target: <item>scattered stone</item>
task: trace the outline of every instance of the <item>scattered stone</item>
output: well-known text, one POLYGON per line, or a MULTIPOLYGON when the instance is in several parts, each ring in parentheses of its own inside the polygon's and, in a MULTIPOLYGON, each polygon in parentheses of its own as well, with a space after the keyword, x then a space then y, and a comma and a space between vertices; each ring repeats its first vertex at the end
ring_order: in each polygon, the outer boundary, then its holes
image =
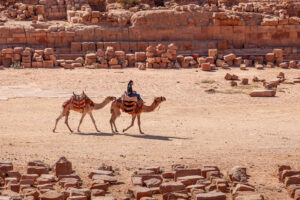
MULTIPOLYGON (((233 167, 232 169, 227 172, 229 173, 227 173, 231 181, 244 182, 246 182, 248 178, 246 171, 246 168, 238 166, 233 167)), ((255 91, 250 94, 251 98, 252 97, 259 95, 265 95, 260 93, 262 92, 260 91, 255 91)))
POLYGON ((255 90, 251 92, 250 95, 252 97, 274 97, 276 95, 276 91, 272 90, 255 90))
POLYGON ((201 169, 199 168, 188 168, 184 169, 179 168, 175 169, 175 175, 174 177, 176 181, 177 181, 179 177, 190 176, 196 175, 201 176, 201 169))
POLYGON ((169 193, 179 191, 181 191, 185 189, 185 185, 179 182, 167 182, 160 185, 160 190, 161 194, 169 193))
POLYGON ((41 200, 64 200, 64 198, 63 194, 60 193, 56 191, 49 191, 41 195, 41 200))
POLYGON ((56 176, 65 175, 73 174, 72 173, 72 163, 65 158, 66 157, 61 157, 56 163, 55 170, 56 176))
POLYGON ((232 87, 234 87, 238 85, 236 81, 231 81, 230 83, 232 87))
POLYGON ((211 192, 207 193, 200 193, 196 195, 195 200, 226 200, 226 195, 224 193, 220 192, 211 192))
POLYGON ((136 199, 139 200, 144 197, 152 197, 152 193, 150 189, 145 187, 135 186, 137 187, 135 187, 129 190, 132 191, 133 194, 136 199))

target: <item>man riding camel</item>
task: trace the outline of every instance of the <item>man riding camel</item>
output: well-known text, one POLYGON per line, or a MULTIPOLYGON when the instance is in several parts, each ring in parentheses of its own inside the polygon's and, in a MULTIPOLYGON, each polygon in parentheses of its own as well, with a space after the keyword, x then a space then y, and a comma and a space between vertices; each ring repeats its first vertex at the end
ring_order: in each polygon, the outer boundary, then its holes
POLYGON ((133 87, 134 83, 131 79, 128 84, 127 91, 127 95, 130 97, 137 97, 138 99, 138 104, 141 105, 144 103, 144 102, 138 93, 135 92, 137 91, 133 91, 132 85, 133 87))

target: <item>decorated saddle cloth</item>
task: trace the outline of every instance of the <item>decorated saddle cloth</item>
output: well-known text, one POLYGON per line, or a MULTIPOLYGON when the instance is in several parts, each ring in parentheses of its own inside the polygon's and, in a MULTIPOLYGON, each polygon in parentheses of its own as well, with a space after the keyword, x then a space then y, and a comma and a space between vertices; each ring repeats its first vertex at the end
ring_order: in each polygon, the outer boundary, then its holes
POLYGON ((85 108, 87 105, 94 106, 94 102, 85 94, 83 93, 80 95, 76 95, 74 92, 73 95, 68 101, 64 103, 64 107, 68 104, 72 104, 72 106, 76 108, 81 109, 85 108))
POLYGON ((138 104, 138 100, 137 97, 128 97, 127 95, 123 95, 118 101, 122 104, 121 108, 123 112, 125 112, 129 114, 135 113, 139 113, 141 110, 143 106, 143 104, 138 104))

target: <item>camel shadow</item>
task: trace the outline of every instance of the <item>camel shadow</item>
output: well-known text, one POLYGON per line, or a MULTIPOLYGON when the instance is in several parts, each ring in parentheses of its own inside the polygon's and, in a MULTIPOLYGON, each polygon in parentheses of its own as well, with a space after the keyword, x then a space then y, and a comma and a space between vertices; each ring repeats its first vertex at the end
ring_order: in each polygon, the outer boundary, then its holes
POLYGON ((73 134, 85 136, 100 136, 98 137, 107 136, 123 136, 137 138, 147 139, 154 140, 171 141, 174 139, 186 140, 190 140, 192 138, 178 137, 169 136, 151 135, 147 134, 141 135, 136 135, 130 134, 124 133, 126 134, 116 133, 102 133, 104 132, 99 133, 95 132, 93 133, 75 132, 71 134, 73 134))
POLYGON ((130 137, 137 138, 147 139, 154 140, 170 141, 172 141, 174 139, 186 140, 190 140, 192 138, 178 137, 169 136, 153 135, 147 134, 139 135, 125 134, 127 133, 123 134, 120 135, 130 137))
POLYGON ((108 133, 100 132, 89 133, 79 132, 73 132, 75 133, 71 133, 73 134, 85 136, 114 136, 119 134, 108 133))

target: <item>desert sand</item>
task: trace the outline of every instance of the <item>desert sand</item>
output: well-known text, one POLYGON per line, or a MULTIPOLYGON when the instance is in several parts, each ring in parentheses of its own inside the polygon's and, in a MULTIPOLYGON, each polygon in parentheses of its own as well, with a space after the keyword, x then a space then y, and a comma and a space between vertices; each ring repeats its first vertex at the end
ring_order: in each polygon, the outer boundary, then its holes
MULTIPOLYGON (((258 192, 264 194, 266 199, 279 200, 288 199, 288 195, 282 184, 277 181, 276 172, 277 164, 289 164, 297 168, 299 164, 300 137, 299 133, 300 113, 299 99, 300 95, 300 85, 281 84, 277 90, 276 98, 251 98, 247 93, 256 88, 263 88, 261 83, 252 83, 251 79, 255 75, 262 79, 273 80, 281 70, 285 73, 287 78, 292 80, 300 75, 298 70, 266 69, 261 71, 251 68, 247 71, 242 71, 238 69, 222 70, 215 72, 203 72, 198 69, 174 70, 152 70, 140 71, 135 69, 117 70, 100 70, 78 69, 73 70, 55 69, 26 69, 22 70, 8 69, 0 72, 0 111, 0 160, 11 160, 19 171, 25 171, 27 162, 38 159, 51 165, 63 155, 71 161, 76 172, 84 178, 84 184, 89 185, 87 176, 90 171, 103 163, 112 165, 119 173, 118 178, 126 184, 114 186, 109 190, 113 194, 126 194, 132 173, 140 167, 147 166, 160 166, 168 170, 172 164, 179 163, 195 166, 201 166, 205 164, 213 164, 218 165, 223 173, 237 165, 246 166, 251 177, 248 181, 257 188, 258 192), (155 112, 142 114, 142 128, 146 135, 139 135, 137 124, 126 133, 112 134, 109 123, 110 115, 110 104, 103 109, 93 113, 98 126, 102 133, 96 133, 88 115, 84 120, 81 129, 82 133, 76 133, 70 134, 62 119, 58 125, 56 133, 52 133, 55 119, 61 111, 61 104, 70 97, 73 91, 80 94, 83 90, 96 102, 100 102, 107 96, 119 96, 126 90, 127 82, 131 79, 135 81, 134 89, 141 94, 147 104, 152 103, 154 96, 164 96, 167 100, 155 112), (230 82, 223 79, 227 72, 233 73, 242 78, 249 78, 251 85, 232 88, 230 82), (218 92, 211 94, 204 91, 213 88, 218 92)), ((123 113, 117 121, 117 126, 120 131, 130 124, 131 118, 128 114, 123 113)), ((81 115, 71 111, 69 124, 75 131, 81 115)))

